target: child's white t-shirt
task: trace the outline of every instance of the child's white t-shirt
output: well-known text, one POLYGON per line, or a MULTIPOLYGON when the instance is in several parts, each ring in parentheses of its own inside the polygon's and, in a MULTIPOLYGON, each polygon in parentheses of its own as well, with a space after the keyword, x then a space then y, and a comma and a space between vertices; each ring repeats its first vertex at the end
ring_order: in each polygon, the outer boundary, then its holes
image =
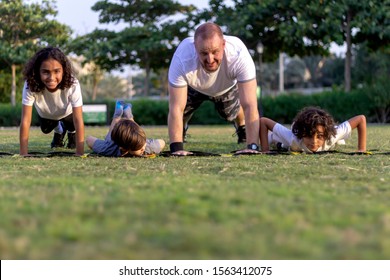
POLYGON ((224 35, 225 42, 224 55, 220 66, 217 71, 210 73, 205 71, 201 65, 196 51, 193 37, 185 38, 180 44, 174 54, 169 68, 168 79, 171 86, 176 87, 184 87, 188 86, 206 95, 215 97, 223 94, 233 87, 238 82, 244 82, 252 80, 256 78, 256 69, 252 58, 245 44, 237 37, 224 35))
MULTIPOLYGON (((299 139, 293 134, 291 130, 282 125, 277 123, 274 127, 272 132, 269 132, 268 137, 269 143, 282 143, 283 146, 291 151, 303 152, 312 153, 303 143, 303 139, 299 139)), ((352 129, 349 122, 345 121, 336 127, 336 135, 329 140, 331 141, 325 141, 324 145, 317 150, 317 152, 322 151, 327 151, 334 148, 337 144, 344 143, 341 141, 348 139, 351 135, 352 129)))
POLYGON ((71 114, 73 110, 71 109, 74 107, 79 107, 83 105, 82 96, 80 85, 77 79, 75 79, 75 82, 70 88, 63 90, 58 89, 58 90, 54 92, 50 92, 46 89, 42 92, 37 93, 29 91, 26 81, 23 88, 22 104, 28 106, 32 106, 34 105, 40 117, 47 119, 55 120, 59 120, 71 114))

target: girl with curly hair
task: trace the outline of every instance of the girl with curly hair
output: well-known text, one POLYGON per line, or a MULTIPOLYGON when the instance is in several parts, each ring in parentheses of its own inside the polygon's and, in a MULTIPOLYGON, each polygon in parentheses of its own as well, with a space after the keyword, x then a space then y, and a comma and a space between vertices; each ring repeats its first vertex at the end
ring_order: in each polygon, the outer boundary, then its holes
POLYGON ((34 105, 38 114, 41 129, 43 133, 47 134, 54 130, 54 135, 51 144, 51 148, 64 147, 64 135, 68 132, 67 148, 73 149, 76 148, 76 155, 80 155, 84 154, 84 125, 82 113, 82 97, 80 85, 74 74, 72 66, 70 61, 60 49, 55 47, 47 47, 38 51, 26 64, 23 73, 25 80, 23 91, 22 104, 22 110, 19 140, 20 140, 20 155, 28 156, 28 142, 32 116, 32 106, 34 105))
POLYGON ((338 125, 336 125, 332 116, 324 110, 317 107, 306 107, 299 112, 294 119, 291 130, 278 123, 268 118, 262 117, 260 120, 260 135, 261 147, 263 152, 269 152, 269 145, 274 143, 278 147, 283 147, 291 151, 312 153, 330 150, 334 148, 336 144, 345 143, 344 141, 350 137, 353 129, 357 128, 358 134, 358 152, 366 152, 366 119, 364 115, 358 115, 338 125))

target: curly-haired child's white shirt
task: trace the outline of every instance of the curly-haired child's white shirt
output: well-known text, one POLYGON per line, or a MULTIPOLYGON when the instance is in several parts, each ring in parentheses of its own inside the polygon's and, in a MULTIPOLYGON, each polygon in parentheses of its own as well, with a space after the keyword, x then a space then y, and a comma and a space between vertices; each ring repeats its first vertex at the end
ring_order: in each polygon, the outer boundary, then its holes
POLYGON ((34 105, 40 117, 47 119, 55 120, 59 120, 69 115, 73 112, 73 107, 80 107, 83 105, 82 96, 80 85, 76 78, 74 84, 70 88, 63 90, 58 89, 58 90, 54 92, 50 92, 45 88, 43 92, 31 92, 28 88, 26 81, 23 88, 22 100, 22 104, 28 106, 32 106, 34 105))
POLYGON ((256 69, 252 58, 245 44, 237 37, 224 35, 225 42, 224 55, 220 66, 217 71, 210 73, 205 71, 201 65, 196 51, 193 37, 185 38, 180 44, 176 50, 172 59, 169 69, 168 77, 169 83, 172 87, 184 87, 188 86, 206 95, 215 97, 223 94, 233 87, 238 82, 244 82, 252 80, 256 78, 256 69))
MULTIPOLYGON (((303 144, 303 139, 299 139, 293 134, 291 130, 282 125, 278 123, 274 127, 272 132, 269 132, 268 137, 269 143, 282 143, 283 146, 291 151, 313 153, 303 144)), ((336 135, 329 140, 331 141, 325 141, 324 145, 317 150, 317 152, 323 151, 327 151, 332 149, 338 144, 344 143, 343 141, 347 139, 351 136, 352 129, 350 124, 347 120, 336 127, 336 135)))

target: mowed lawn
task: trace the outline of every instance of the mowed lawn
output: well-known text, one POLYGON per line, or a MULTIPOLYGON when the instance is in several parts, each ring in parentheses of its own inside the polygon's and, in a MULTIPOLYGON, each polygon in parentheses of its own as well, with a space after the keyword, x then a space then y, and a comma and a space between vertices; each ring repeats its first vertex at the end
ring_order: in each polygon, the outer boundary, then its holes
MULTIPOLYGON (((6 155, 0 156, 0 259, 260 259, 390 259, 390 153, 390 125, 368 125, 368 148, 373 155, 355 155, 336 153, 314 155, 296 154, 241 156, 231 156, 231 151, 239 149, 232 126, 190 126, 187 149, 219 153, 222 157, 203 157, 107 158, 92 156, 80 157, 38 157, 28 158, 6 155)), ((0 151, 18 154, 18 129, 0 129, 0 151)), ((52 135, 43 135, 38 128, 31 130, 30 151, 48 152, 52 135)), ((148 136, 168 139, 166 127, 145 127, 148 136)), ((105 136, 107 127, 86 127, 86 135, 105 136)), ((338 151, 354 152, 358 137, 355 131, 351 140, 338 151)))

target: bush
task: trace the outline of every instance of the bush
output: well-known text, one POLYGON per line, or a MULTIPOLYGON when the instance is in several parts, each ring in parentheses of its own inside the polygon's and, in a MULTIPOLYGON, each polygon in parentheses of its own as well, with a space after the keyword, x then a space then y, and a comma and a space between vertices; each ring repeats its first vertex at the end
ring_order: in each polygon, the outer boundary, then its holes
POLYGON ((266 97, 261 101, 264 112, 264 116, 281 123, 291 123, 298 111, 307 106, 318 106, 328 111, 334 117, 336 121, 341 122, 359 114, 365 114, 368 118, 371 110, 372 112, 372 105, 368 100, 367 96, 362 90, 357 90, 349 93, 338 91, 326 92, 317 94, 309 95, 292 94, 288 95, 282 95, 275 97, 266 97))
POLYGON ((367 98, 370 105, 370 115, 372 115, 372 121, 382 123, 390 123, 390 81, 387 77, 383 77, 378 79, 376 83, 366 88, 363 93, 367 98))
POLYGON ((296 94, 287 95, 283 94, 276 97, 266 97, 261 100, 261 104, 263 111, 263 115, 268 118, 270 118, 280 123, 291 123, 291 122, 299 110, 300 111, 304 106, 314 105, 311 100, 311 96, 308 96, 296 94))
MULTIPOLYGON (((275 97, 266 97, 261 100, 261 105, 265 116, 278 122, 287 124, 291 123, 297 112, 306 106, 318 106, 325 109, 332 114, 337 122, 341 122, 359 114, 364 114, 367 118, 369 122, 390 122, 390 82, 384 79, 375 85, 364 89, 355 90, 349 93, 335 90, 318 94, 308 95, 294 94, 282 95, 275 97)), ((136 99, 130 101, 133 105, 133 111, 136 121, 142 125, 167 125, 167 121, 169 105, 167 100, 136 99)), ((226 124, 227 122, 221 118, 215 109, 213 103, 206 100, 194 114, 190 122, 192 124, 226 124)), ((0 104, 0 126, 19 126, 21 115, 21 104, 13 107, 9 104, 0 104)), ((108 122, 110 122, 115 108, 115 100, 103 100, 94 104, 107 104, 107 110, 108 122)), ((33 109, 33 116, 32 125, 39 125, 36 111, 33 109)))
MULTIPOLYGON (((14 107, 9 104, 0 104, 0 126, 7 127, 18 126, 20 125, 21 117, 22 105, 18 104, 14 107)), ((37 125, 39 124, 38 115, 34 107, 33 109, 32 121, 32 125, 37 125)))

